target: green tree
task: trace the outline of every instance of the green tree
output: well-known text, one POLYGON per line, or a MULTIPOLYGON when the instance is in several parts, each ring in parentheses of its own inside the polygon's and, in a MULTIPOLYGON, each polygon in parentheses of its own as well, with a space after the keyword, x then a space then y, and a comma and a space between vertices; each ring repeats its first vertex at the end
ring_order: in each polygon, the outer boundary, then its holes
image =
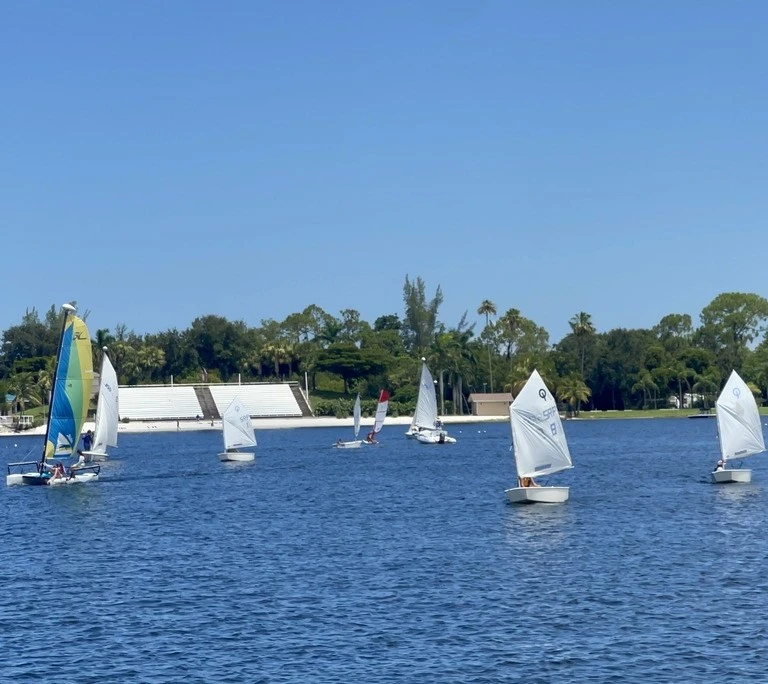
MULTIPOLYGON (((477 311, 478 314, 485 316, 486 325, 486 329, 491 328, 490 317, 497 315, 497 310, 495 304, 490 300, 487 299, 482 301, 477 311)), ((491 356, 491 346, 490 341, 487 343, 488 356, 489 376, 491 392, 492 394, 494 390, 493 385, 492 357, 491 356)))
POLYGON ((405 308, 405 314, 402 328, 406 349, 421 355, 428 349, 432 342, 438 325, 437 316, 444 297, 438 284, 434 297, 428 301, 426 295, 426 285, 420 276, 412 283, 406 275, 403 293, 405 308))
POLYGON ((562 379, 557 388, 557 395, 560 400, 566 402, 577 416, 579 414, 581 404, 588 401, 591 395, 591 391, 581 378, 574 374, 572 374, 562 379))

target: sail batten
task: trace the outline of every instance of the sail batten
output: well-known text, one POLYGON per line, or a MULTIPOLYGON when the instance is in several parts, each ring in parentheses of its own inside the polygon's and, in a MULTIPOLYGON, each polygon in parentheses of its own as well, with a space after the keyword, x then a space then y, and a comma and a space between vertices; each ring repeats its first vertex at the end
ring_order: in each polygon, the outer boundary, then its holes
POLYGON ((555 400, 538 372, 534 370, 523 388, 510 406, 510 420, 517 473, 520 478, 553 474, 572 467, 572 461, 555 400))
POLYGON ((765 444, 759 410, 752 392, 735 370, 731 374, 716 402, 716 416, 722 457, 724 461, 736 458, 745 458, 765 451, 765 444))

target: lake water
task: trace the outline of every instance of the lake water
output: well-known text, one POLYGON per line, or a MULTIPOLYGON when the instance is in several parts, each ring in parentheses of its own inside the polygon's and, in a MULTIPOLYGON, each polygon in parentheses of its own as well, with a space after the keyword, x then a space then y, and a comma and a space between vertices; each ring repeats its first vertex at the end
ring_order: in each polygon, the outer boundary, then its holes
MULTIPOLYGON (((2 680, 18 682, 579 682, 766 681, 768 457, 751 458, 753 485, 711 486, 707 476, 718 456, 714 420, 571 421, 565 424, 575 468, 549 480, 571 486, 571 500, 559 506, 509 506, 503 491, 515 482, 507 423, 451 426, 457 445, 426 446, 404 438, 405 426, 384 426, 381 446, 349 451, 329 447, 338 437, 349 438, 350 428, 260 430, 255 464, 219 464, 220 437, 216 432, 125 434, 97 484, 57 488, 7 487, 0 491, 2 680)), ((5 462, 38 456, 42 437, 0 439, 0 456, 5 462)))

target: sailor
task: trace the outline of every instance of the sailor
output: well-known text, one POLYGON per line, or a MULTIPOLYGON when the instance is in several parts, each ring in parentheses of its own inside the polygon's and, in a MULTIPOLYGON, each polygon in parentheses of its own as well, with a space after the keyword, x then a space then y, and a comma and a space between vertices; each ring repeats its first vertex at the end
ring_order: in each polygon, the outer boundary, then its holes
POLYGON ((93 434, 91 430, 88 430, 82 438, 83 447, 83 451, 90 451, 92 447, 93 441, 93 434))
POLYGON ((724 470, 724 463, 722 459, 721 459, 717 461, 714 471, 716 472, 719 471, 724 470))

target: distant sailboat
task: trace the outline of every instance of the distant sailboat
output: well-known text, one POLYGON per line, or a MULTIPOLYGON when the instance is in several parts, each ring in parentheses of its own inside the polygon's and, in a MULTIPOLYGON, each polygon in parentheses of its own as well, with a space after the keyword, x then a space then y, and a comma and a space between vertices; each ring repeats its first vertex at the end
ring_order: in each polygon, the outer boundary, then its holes
POLYGON ((235 397, 222 416, 222 432, 225 452, 218 453, 219 461, 236 461, 243 462, 255 460, 255 453, 248 451, 240 451, 242 447, 257 446, 254 430, 249 413, 238 397, 235 397))
POLYGON ((539 486, 533 481, 534 477, 553 474, 572 467, 570 453, 555 400, 538 372, 534 370, 521 391, 509 407, 515 462, 520 486, 505 490, 510 503, 557 503, 567 501, 569 494, 569 487, 539 486))
POLYGON ((358 440, 359 430, 360 432, 361 412, 361 399, 358 393, 353 409, 354 425, 354 441, 345 442, 341 440, 337 441, 334 446, 337 448, 359 448, 362 444, 362 440, 358 440))
POLYGON ((722 463, 711 473, 712 483, 749 483, 751 479, 751 469, 729 468, 727 463, 735 459, 742 459, 765 451, 765 444, 759 410, 752 392, 735 370, 731 374, 716 403, 716 414, 722 463))
POLYGON ((382 389, 379 398, 373 427, 366 437, 365 442, 369 444, 377 444, 376 435, 381 431, 388 411, 389 395, 387 390, 382 389))
POLYGON ((54 371, 51 404, 47 422, 43 453, 40 461, 8 464, 7 484, 44 485, 77 484, 98 479, 100 469, 99 465, 79 467, 76 471, 65 472, 63 461, 71 458, 76 451, 89 406, 93 375, 90 338, 87 327, 82 319, 74 315, 75 308, 68 304, 63 305, 64 315, 54 371))
POLYGON ((422 369, 416 408, 409 430, 405 433, 407 437, 415 438, 422 443, 431 444, 446 444, 455 443, 456 439, 449 436, 438 418, 437 402, 434 381, 426 363, 426 359, 422 357, 422 369))
POLYGON ((99 393, 96 412, 94 442, 91 450, 81 452, 86 462, 106 461, 108 457, 107 447, 117 447, 119 410, 118 397, 118 382, 116 373, 107 354, 107 347, 103 347, 103 351, 100 375, 99 393))

